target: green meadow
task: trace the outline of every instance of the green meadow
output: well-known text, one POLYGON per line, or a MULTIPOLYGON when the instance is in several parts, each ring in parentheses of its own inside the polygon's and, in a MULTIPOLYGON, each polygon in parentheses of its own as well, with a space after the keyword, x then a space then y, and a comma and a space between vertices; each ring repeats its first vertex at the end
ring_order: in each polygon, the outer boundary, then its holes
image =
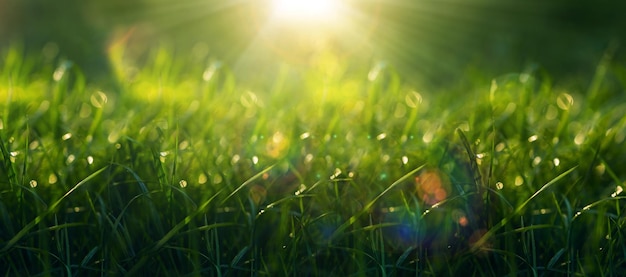
POLYGON ((626 272, 626 170, 626 65, 616 42, 588 67, 594 70, 555 74, 538 62, 511 72, 483 68, 481 63, 452 63, 460 79, 443 74, 433 83, 426 82, 430 77, 401 69, 395 62, 340 54, 328 45, 301 50, 289 42, 282 48, 293 60, 252 67, 241 75, 238 65, 203 48, 186 52, 169 45, 133 49, 123 32, 107 46, 105 58, 110 67, 95 77, 94 70, 49 51, 31 52, 18 42, 0 49, 0 272, 4 276, 500 276, 619 276, 626 272))
POLYGON ((586 78, 586 91, 557 86, 547 73, 538 70, 487 78, 470 69, 467 80, 443 90, 419 90, 409 85, 391 66, 376 64, 362 70, 347 71, 344 62, 329 55, 322 62, 303 71, 284 66, 267 91, 254 91, 233 75, 228 66, 214 63, 205 68, 185 66, 192 62, 171 57, 166 50, 154 50, 149 63, 138 69, 117 64, 117 91, 105 91, 86 83, 84 74, 68 61, 55 67, 24 56, 17 47, 3 53, 0 190, 1 241, 0 254, 3 275, 122 275, 131 274, 236 276, 243 275, 513 275, 544 276, 548 275, 617 276, 626 268, 624 181, 626 110, 624 98, 625 66, 602 60, 595 75, 586 78))

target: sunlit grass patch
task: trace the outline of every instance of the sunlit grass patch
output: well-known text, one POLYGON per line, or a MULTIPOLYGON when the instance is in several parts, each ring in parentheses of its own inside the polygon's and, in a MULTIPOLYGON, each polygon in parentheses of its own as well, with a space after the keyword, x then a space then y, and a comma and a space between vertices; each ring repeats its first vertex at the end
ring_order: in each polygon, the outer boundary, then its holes
POLYGON ((611 101, 594 99, 588 92, 555 85, 539 70, 510 74, 463 88, 457 93, 454 86, 440 89, 410 85, 387 63, 376 63, 369 69, 345 70, 330 54, 326 64, 306 69, 285 67, 271 86, 256 86, 238 78, 230 68, 211 59, 205 66, 184 67, 169 52, 156 50, 153 61, 143 65, 115 64, 114 88, 89 83, 79 70, 64 62, 46 69, 15 69, 33 61, 5 57, 0 86, 1 127, 0 202, 0 258, 3 271, 10 275, 62 274, 83 275, 99 274, 318 275, 449 275, 540 275, 565 274, 616 275, 624 268, 624 173, 621 169, 625 157, 626 117, 619 82, 594 87, 595 95, 613 94, 611 101))

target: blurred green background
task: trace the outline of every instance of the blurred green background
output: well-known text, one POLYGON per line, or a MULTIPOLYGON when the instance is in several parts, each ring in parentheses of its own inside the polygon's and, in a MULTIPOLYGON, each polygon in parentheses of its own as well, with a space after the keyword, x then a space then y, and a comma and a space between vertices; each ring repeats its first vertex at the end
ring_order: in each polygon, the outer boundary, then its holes
POLYGON ((410 81, 417 80, 435 85, 450 83, 451 79, 462 78, 468 67, 480 68, 483 73, 495 75, 522 71, 530 67, 539 67, 558 77, 562 75, 591 75, 605 53, 613 53, 613 59, 624 59, 623 46, 626 35, 626 1, 464 0, 383 0, 345 1, 351 12, 345 16, 350 23, 345 26, 329 26, 321 47, 317 40, 303 39, 312 30, 299 30, 285 26, 268 27, 269 9, 268 0, 253 1, 247 0, 143 0, 137 1, 115 0, 102 1, 90 0, 0 0, 0 49, 20 44, 27 54, 38 55, 56 63, 61 59, 68 59, 74 62, 92 78, 109 75, 111 70, 106 51, 118 42, 124 43, 131 58, 137 61, 148 58, 149 49, 166 46, 175 56, 199 54, 204 62, 210 58, 233 66, 242 78, 258 75, 259 70, 270 73, 282 63, 308 67, 306 58, 323 48, 357 67, 384 61, 393 66, 410 81))

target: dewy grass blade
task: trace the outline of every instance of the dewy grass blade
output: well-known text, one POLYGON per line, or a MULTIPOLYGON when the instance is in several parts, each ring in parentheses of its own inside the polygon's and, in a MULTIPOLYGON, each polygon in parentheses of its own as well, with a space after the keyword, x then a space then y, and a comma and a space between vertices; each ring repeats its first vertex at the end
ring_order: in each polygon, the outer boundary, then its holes
POLYGON ((223 204, 229 199, 242 189, 255 180, 261 177, 275 166, 275 164, 266 168, 247 180, 243 183, 230 194, 224 199, 220 202, 220 205, 223 204))
POLYGON ((91 174, 77 184, 49 207, 47 210, 39 215, 33 220, 25 226, 12 238, 0 249, 0 254, 4 253, 8 251, 25 235, 35 226, 41 222, 46 216, 54 212, 56 208, 60 203, 77 189, 107 169, 110 166, 106 166, 91 174))
POLYGON ((386 189, 378 195, 372 200, 363 207, 363 209, 352 216, 343 224, 338 227, 331 236, 331 240, 335 237, 342 233, 345 229, 354 224, 359 217, 371 209, 371 208, 377 201, 379 199, 386 194, 392 189, 406 180, 413 176, 419 171, 425 167, 425 165, 422 165, 407 173, 403 176, 394 182, 386 189))
MULTIPOLYGON (((193 213, 184 218, 184 219, 175 226, 164 236, 151 247, 144 252, 141 258, 129 271, 129 275, 134 275, 145 263, 152 256, 148 255, 157 251, 161 248, 175 235, 185 226, 190 223, 192 219, 202 213, 206 208, 221 192, 218 192, 205 202, 193 213)), ((220 226, 215 225, 216 228, 220 226)))
POLYGON ((511 219, 522 211, 529 202, 542 192, 566 176, 574 171, 578 166, 574 166, 553 179, 547 183, 538 190, 526 200, 522 204, 516 208, 514 212, 504 218, 498 223, 487 231, 476 243, 472 245, 471 250, 476 251, 482 247, 495 233, 498 230, 507 224, 511 219))

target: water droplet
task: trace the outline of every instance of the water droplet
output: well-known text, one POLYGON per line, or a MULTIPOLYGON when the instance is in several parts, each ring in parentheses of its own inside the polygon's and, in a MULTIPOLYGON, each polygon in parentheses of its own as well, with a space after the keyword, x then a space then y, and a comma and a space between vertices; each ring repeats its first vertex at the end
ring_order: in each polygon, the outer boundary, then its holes
POLYGON ((70 164, 74 162, 75 160, 75 155, 71 154, 67 157, 66 162, 68 164, 70 164))
POLYGON ((97 91, 91 95, 90 100, 91 104, 96 108, 103 108, 106 103, 108 102, 108 98, 106 94, 104 92, 100 91, 97 91))
POLYGON ((538 136, 537 135, 533 135, 528 138, 528 142, 533 142, 537 140, 538 138, 538 136))
POLYGON ((418 92, 412 91, 405 96, 405 101, 408 107, 413 108, 417 108, 418 105, 422 103, 422 96, 418 92))
POLYGON ((428 131, 424 134, 422 138, 423 142, 428 143, 429 143, 433 140, 434 136, 434 131, 430 131, 430 130, 428 131))
POLYGON ((615 192, 611 194, 611 197, 616 197, 623 192, 623 187, 621 186, 617 186, 615 192))
POLYGON ((198 177, 198 183, 201 184, 205 184, 208 180, 207 175, 203 173, 201 173, 198 177))
POLYGON ((306 155, 304 161, 304 162, 308 164, 309 163, 313 160, 313 155, 309 153, 309 154, 306 155))
POLYGON ((300 139, 302 140, 306 139, 310 137, 310 133, 309 132, 305 132, 300 135, 300 139))
POLYGON ((220 184, 223 180, 222 176, 219 174, 214 174, 213 177, 213 183, 216 184, 220 184))
POLYGON ((569 110, 573 104, 574 103, 574 99, 573 98, 570 94, 566 93, 561 93, 557 98, 557 105, 560 109, 565 110, 569 110))
POLYGON ((187 140, 182 141, 179 145, 179 150, 184 150, 188 148, 190 144, 187 140))
POLYGON ((521 186, 524 182, 523 177, 518 175, 519 176, 516 176, 514 184, 516 185, 514 186, 521 186))
POLYGON ((577 145, 581 145, 584 141, 586 137, 586 134, 584 132, 580 132, 575 136, 574 143, 577 145))
POLYGON ((233 165, 239 162, 240 158, 241 157, 237 154, 235 154, 231 159, 231 164, 233 164, 233 165))
POLYGON ((71 138, 72 136, 72 134, 71 133, 67 133, 62 136, 62 140, 67 140, 71 138))
POLYGON ((533 160, 532 164, 534 165, 532 166, 536 166, 540 164, 542 160, 542 158, 538 156, 536 156, 533 160))
POLYGON ((302 184, 300 184, 299 188, 295 193, 295 195, 299 195, 303 193, 306 189, 307 188, 306 185, 302 184))
POLYGON ((88 156, 87 158, 87 162, 90 166, 91 165, 94 163, 94 158, 92 156, 88 156))
POLYGON ((406 165, 407 164, 409 160, 407 156, 402 156, 401 161, 402 159, 402 163, 406 165))
POLYGON ((601 176, 602 175, 605 173, 606 169, 605 165, 602 163, 595 167, 595 169, 596 173, 601 176))
POLYGON ((377 135, 376 139, 378 140, 382 140, 386 138, 387 134, 386 136, 386 133, 382 133, 378 135, 377 135))
POLYGON ((256 156, 253 156, 252 159, 253 164, 256 164, 254 165, 258 164, 259 160, 260 159, 256 156))
POLYGON ((331 180, 336 178, 342 173, 341 169, 337 168, 336 168, 334 172, 330 177, 331 180))
POLYGON ((179 184, 181 188, 185 188, 187 185, 187 181, 185 180, 181 180, 180 179, 179 184))
POLYGON ((506 146, 506 144, 502 142, 500 143, 499 143, 495 146, 495 150, 498 152, 500 152, 504 150, 506 146))
POLYGON ((502 190, 504 187, 503 183, 501 182, 497 182, 495 185, 498 190, 502 190))
POLYGON ((558 158, 554 158, 553 161, 554 164, 557 168, 560 164, 560 159, 558 158))
POLYGON ((169 153, 167 151, 163 151, 158 154, 162 157, 164 157, 168 156, 169 153))
POLYGON ((48 179, 48 183, 51 184, 55 184, 58 180, 58 178, 56 174, 53 173, 49 175, 48 179))
POLYGON ((38 184, 36 180, 30 180, 29 184, 31 187, 32 188, 38 187, 37 186, 38 184))

